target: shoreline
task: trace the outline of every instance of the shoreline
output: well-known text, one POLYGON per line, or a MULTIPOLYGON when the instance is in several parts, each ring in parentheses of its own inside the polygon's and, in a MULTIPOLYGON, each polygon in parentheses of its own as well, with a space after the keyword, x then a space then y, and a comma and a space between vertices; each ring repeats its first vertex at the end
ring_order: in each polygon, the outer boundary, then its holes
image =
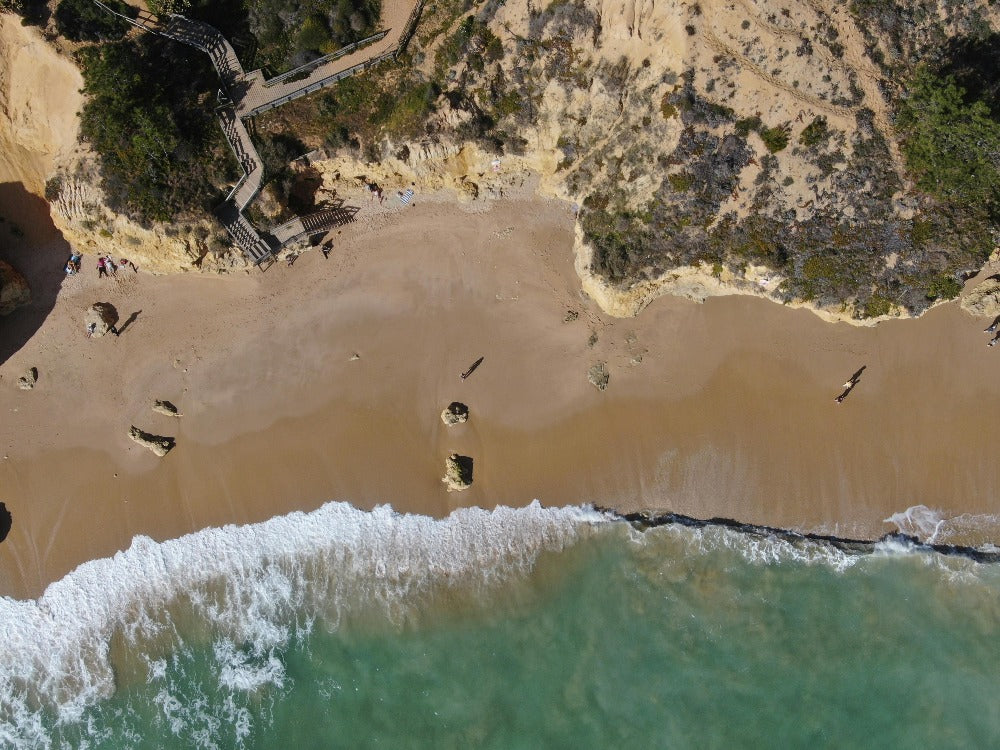
POLYGON ((574 269, 572 212, 564 203, 537 199, 494 203, 489 211, 468 212, 447 203, 418 199, 418 207, 360 218, 338 236, 329 261, 316 251, 262 275, 215 278, 130 274, 101 285, 86 257, 84 275, 68 279, 38 332, 0 368, 0 407, 4 414, 0 479, 14 526, 0 549, 0 596, 33 597, 81 563, 126 548, 137 533, 163 541, 203 527, 256 521, 337 500, 441 517, 460 506, 595 504, 629 514, 639 510, 727 518, 800 532, 876 538, 891 530, 884 519, 923 503, 949 516, 999 512, 1000 470, 986 450, 1000 435, 989 414, 1000 401, 999 367, 977 321, 953 304, 937 306, 920 318, 866 327, 827 323, 809 311, 788 309, 755 297, 716 297, 700 305, 682 298, 659 297, 636 319, 611 319, 582 295, 574 269), (114 303, 123 317, 142 311, 121 339, 86 340, 81 315, 94 300, 114 303), (447 493, 441 482, 445 457, 453 450, 475 458, 474 483, 468 491, 447 493), (127 439, 128 426, 177 437, 177 448, 160 460, 127 439), (446 429, 438 415, 454 399, 470 405, 470 422, 446 429), (857 389, 842 405, 832 402, 842 381, 863 364, 869 365, 857 389), (588 368, 605 361, 612 378, 604 393, 587 383, 588 368), (153 399, 171 399, 185 416, 174 420, 150 412, 153 399), (34 391, 18 391, 15 380, 31 365, 40 370, 34 391), (480 355, 485 363, 464 383, 457 376, 480 355))

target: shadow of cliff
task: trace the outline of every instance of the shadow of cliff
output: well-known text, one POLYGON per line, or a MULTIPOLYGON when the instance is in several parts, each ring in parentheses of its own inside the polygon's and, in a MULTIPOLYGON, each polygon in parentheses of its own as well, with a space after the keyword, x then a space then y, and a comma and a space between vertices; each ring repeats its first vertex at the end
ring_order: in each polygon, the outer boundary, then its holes
POLYGON ((52 222, 48 204, 44 199, 27 191, 21 182, 0 183, 0 251, 0 258, 6 261, 24 276, 30 286, 32 299, 30 304, 0 318, 0 365, 23 346, 39 329, 53 308, 65 276, 64 267, 70 253, 70 246, 52 222))

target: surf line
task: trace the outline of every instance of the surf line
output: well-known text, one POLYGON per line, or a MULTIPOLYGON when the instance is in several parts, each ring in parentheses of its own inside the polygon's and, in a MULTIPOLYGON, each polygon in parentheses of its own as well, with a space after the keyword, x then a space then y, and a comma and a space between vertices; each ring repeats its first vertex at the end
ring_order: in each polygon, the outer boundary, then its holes
POLYGON ((889 532, 876 539, 859 539, 812 533, 804 533, 782 528, 746 523, 722 517, 703 519, 676 513, 655 514, 647 512, 621 513, 613 509, 594 506, 595 510, 610 518, 626 522, 639 531, 662 526, 675 525, 691 528, 725 528, 754 538, 780 540, 796 546, 811 543, 836 549, 847 554, 862 556, 875 553, 882 544, 895 543, 913 551, 940 554, 946 556, 966 558, 978 563, 994 564, 1000 562, 1000 551, 989 551, 970 546, 941 544, 924 542, 917 537, 899 532, 889 532))

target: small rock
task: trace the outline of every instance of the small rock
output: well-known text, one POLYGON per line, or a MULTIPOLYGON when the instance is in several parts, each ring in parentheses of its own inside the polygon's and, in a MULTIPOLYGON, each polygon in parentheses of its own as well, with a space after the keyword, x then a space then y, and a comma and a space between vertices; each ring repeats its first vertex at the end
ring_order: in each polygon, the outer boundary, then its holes
POLYGON ((179 412, 176 406, 169 401, 163 400, 156 400, 151 408, 154 412, 165 415, 178 418, 183 415, 179 412))
POLYGON ((588 374, 588 379, 590 383, 603 392, 607 387, 610 376, 605 362, 599 362, 590 367, 588 374))
POLYGON ((466 422, 468 420, 469 410, 467 406, 459 402, 452 402, 447 408, 442 411, 441 416, 442 421, 448 426, 466 422))
POLYGON ((453 453, 446 458, 446 472, 441 481, 447 485, 447 491, 462 491, 468 488, 472 483, 473 471, 473 458, 453 453))
POLYGON ((158 456, 163 457, 177 444, 173 437, 160 436, 145 432, 134 426, 130 426, 129 436, 133 441, 147 448, 158 456))
POLYGON ((578 311, 572 310, 568 310, 563 320, 564 323, 572 322, 578 319, 579 315, 578 311))
POLYGON ((38 375, 37 368, 31 366, 18 381, 18 387, 23 390, 32 390, 37 381, 38 375))

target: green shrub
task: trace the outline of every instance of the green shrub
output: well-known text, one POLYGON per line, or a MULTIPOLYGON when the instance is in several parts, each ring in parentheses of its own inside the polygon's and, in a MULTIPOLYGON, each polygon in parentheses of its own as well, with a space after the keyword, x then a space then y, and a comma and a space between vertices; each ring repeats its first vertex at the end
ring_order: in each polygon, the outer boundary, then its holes
POLYGON ((931 280, 926 293, 926 297, 932 300, 939 299, 948 300, 953 299, 959 295, 962 289, 962 285, 953 274, 948 274, 942 273, 931 280))
POLYGON ((991 116, 989 108, 981 101, 965 102, 963 90, 956 85, 952 77, 939 77, 925 66, 920 66, 909 84, 909 96, 899 109, 897 124, 903 137, 902 148, 908 167, 915 176, 920 189, 965 210, 980 210, 994 222, 1000 217, 1000 166, 997 161, 1000 150, 1000 125, 991 116))
POLYGON ((803 130, 800 134, 798 139, 800 144, 807 147, 812 147, 824 142, 829 138, 830 134, 826 117, 819 115, 812 120, 803 130))
POLYGON ((673 190, 682 193, 688 191, 693 185, 695 178, 692 174, 684 172, 668 174, 667 178, 673 190))
POLYGON ((87 97, 81 116, 81 133, 101 156, 102 183, 112 208, 126 213, 143 222, 171 220, 181 213, 209 209, 220 197, 215 186, 232 177, 236 167, 223 143, 216 119, 203 100, 219 82, 205 54, 149 34, 130 39, 82 49, 79 54, 87 97), (184 76, 163 75, 169 69, 185 70, 184 76))
POLYGON ((865 318, 874 318, 888 315, 891 313, 894 306, 891 300, 876 293, 871 296, 864 305, 863 312, 865 318))
POLYGON ((771 128, 760 128, 759 134, 769 152, 774 153, 778 152, 786 148, 789 142, 790 134, 788 125, 782 125, 771 128))
MULTIPOLYGON (((128 22, 106 11, 91 0, 61 0, 55 10, 54 18, 56 27, 61 35, 72 41, 81 42, 110 41, 120 39, 132 28, 128 22)), ((105 0, 108 6, 125 15, 136 17, 138 12, 131 6, 116 0, 105 0)))

